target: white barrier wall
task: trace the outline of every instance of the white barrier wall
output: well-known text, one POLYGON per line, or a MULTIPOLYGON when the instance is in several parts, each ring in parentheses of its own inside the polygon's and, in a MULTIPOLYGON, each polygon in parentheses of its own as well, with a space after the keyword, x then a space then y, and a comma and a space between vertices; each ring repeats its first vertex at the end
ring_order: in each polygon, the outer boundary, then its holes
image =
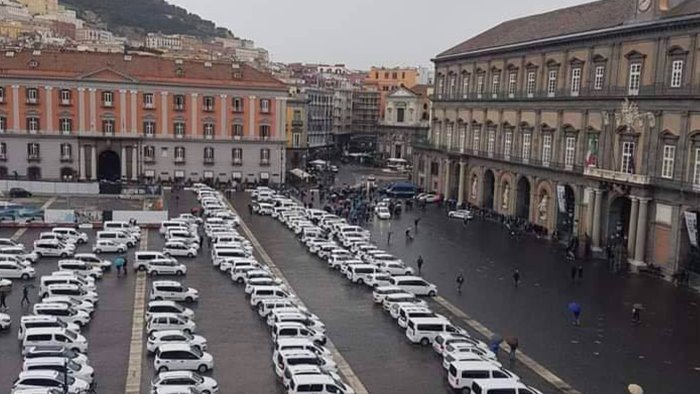
POLYGON ((168 218, 168 211, 112 211, 112 217, 114 221, 128 221, 131 219, 135 219, 138 224, 159 224, 163 221, 166 221, 168 218))
POLYGON ((0 191, 7 193, 12 188, 22 188, 34 194, 60 194, 83 195, 99 195, 99 183, 56 182, 49 182, 16 180, 0 180, 0 191))

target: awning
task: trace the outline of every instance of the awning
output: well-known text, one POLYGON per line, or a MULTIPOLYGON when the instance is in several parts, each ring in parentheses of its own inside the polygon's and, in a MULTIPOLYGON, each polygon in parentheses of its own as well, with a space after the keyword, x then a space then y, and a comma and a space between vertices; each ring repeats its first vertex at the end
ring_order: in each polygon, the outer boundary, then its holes
POLYGON ((147 177, 151 177, 151 178, 155 177, 155 171, 153 170, 145 170, 144 172, 144 176, 147 177))
POLYGON ((233 172, 232 175, 232 179, 237 180, 241 180, 242 178, 242 173, 240 172, 233 172))
POLYGON ((320 160, 316 160, 309 162, 309 164, 314 165, 322 166, 327 164, 326 161, 320 160))
POLYGON ((213 178, 214 177, 214 173, 211 171, 204 171, 204 178, 209 179, 213 178))
POLYGON ((178 178, 184 178, 185 176, 185 172, 181 170, 176 170, 175 173, 175 177, 178 178))
POLYGON ((260 179, 263 180, 269 179, 269 173, 267 172, 261 172, 260 175, 260 179))

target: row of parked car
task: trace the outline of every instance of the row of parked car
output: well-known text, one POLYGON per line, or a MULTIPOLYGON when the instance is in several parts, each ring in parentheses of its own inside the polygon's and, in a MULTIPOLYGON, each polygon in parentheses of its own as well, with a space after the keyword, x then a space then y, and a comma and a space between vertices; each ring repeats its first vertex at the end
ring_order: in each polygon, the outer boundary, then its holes
MULTIPOLYGON (((33 305, 32 314, 22 316, 19 323, 18 336, 24 358, 21 372, 13 384, 12 394, 44 394, 63 393, 78 394, 94 392, 95 386, 95 372, 87 357, 88 345, 87 338, 81 334, 81 329, 89 324, 99 300, 97 291, 96 280, 102 278, 103 272, 110 269, 111 263, 91 253, 72 254, 72 259, 63 259, 58 261, 58 270, 39 278, 38 302, 33 305)), ((64 237, 58 241, 70 244, 88 242, 86 237, 64 237)), ((60 231, 55 233, 63 235, 58 228, 53 228, 60 231)))
MULTIPOLYGON (((325 393, 354 394, 353 390, 342 381, 330 351, 324 346, 326 342, 325 326, 318 317, 306 309, 267 265, 261 263, 254 257, 252 244, 236 230, 236 221, 230 223, 224 228, 214 226, 206 229, 206 236, 212 240, 211 257, 213 265, 230 276, 233 283, 245 286, 244 292, 251 305, 270 328, 271 337, 273 345, 272 362, 276 374, 284 386, 287 393, 325 393)), ((225 206, 225 201, 221 195, 201 185, 196 191, 200 200, 205 196, 211 196, 218 199, 225 206)), ((258 192, 268 193, 269 189, 260 188, 258 192)))
POLYGON ((370 241, 370 232, 361 227, 350 225, 342 218, 324 211, 309 209, 283 196, 273 195, 268 203, 274 207, 270 210, 257 210, 262 216, 268 212, 294 232, 310 252, 327 262, 329 268, 338 269, 350 282, 366 285, 373 290, 372 295, 373 301, 381 306, 397 323, 411 343, 431 346, 441 358, 448 377, 448 382, 452 389, 460 392, 486 394, 534 394, 540 392, 523 384, 515 374, 503 368, 487 344, 470 336, 466 330, 451 322, 448 318, 433 311, 420 296, 437 296, 436 286, 413 274, 413 270, 396 257, 380 249, 370 241))

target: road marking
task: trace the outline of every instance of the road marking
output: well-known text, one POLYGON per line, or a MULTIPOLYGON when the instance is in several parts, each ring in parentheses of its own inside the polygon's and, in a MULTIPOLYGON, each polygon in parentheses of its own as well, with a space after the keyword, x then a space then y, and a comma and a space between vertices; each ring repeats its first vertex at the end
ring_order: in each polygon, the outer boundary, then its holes
MULTIPOLYGON (((136 275, 134 302, 132 321, 132 334, 130 344, 129 358, 125 394, 139 394, 140 392, 142 369, 143 334, 145 315, 146 283, 146 275, 144 271, 138 271, 136 275)), ((148 246, 148 229, 144 229, 141 236, 140 247, 141 252, 147 250, 148 246)))
MULTIPOLYGON (((534 360, 523 352, 517 352, 516 355, 517 360, 529 368, 538 375, 556 388, 559 392, 567 394, 580 394, 582 393, 575 389, 548 369, 534 360)), ((433 298, 435 301, 460 319, 470 327, 479 333, 488 340, 495 334, 482 324, 469 316, 457 307, 441 296, 433 298)), ((501 348, 505 351, 509 351, 505 343, 501 343, 501 348)))
MULTIPOLYGON (((242 218, 228 201, 226 201, 232 211, 237 214, 240 220, 240 226, 248 238, 260 255, 263 261, 267 264, 271 271, 283 281, 290 292, 296 296, 300 305, 305 307, 302 300, 296 294, 292 287, 279 268, 276 266, 271 258, 245 223, 242 218)), ((349 364, 329 338, 324 346, 326 346, 332 354, 335 361, 340 372, 345 378, 348 385, 352 387, 357 394, 368 394, 369 392, 354 372, 349 364)))
POLYGON ((57 199, 57 196, 53 196, 55 197, 51 197, 47 202, 42 205, 41 210, 45 210, 49 208, 57 199))
POLYGON ((18 241, 21 236, 27 231, 27 227, 23 227, 16 230, 16 232, 12 235, 11 239, 14 241, 18 241))

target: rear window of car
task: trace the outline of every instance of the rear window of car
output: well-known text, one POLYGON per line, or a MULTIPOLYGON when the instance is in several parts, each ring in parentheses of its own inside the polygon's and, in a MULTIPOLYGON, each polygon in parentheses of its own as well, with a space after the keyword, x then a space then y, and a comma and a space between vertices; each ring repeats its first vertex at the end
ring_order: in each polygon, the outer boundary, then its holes
POLYGON ((306 384, 302 385, 299 385, 297 389, 298 392, 322 392, 323 390, 323 385, 321 384, 306 384))
POLYGON ((490 376, 489 371, 463 371, 462 374, 462 378, 473 379, 485 379, 490 378, 490 376))

